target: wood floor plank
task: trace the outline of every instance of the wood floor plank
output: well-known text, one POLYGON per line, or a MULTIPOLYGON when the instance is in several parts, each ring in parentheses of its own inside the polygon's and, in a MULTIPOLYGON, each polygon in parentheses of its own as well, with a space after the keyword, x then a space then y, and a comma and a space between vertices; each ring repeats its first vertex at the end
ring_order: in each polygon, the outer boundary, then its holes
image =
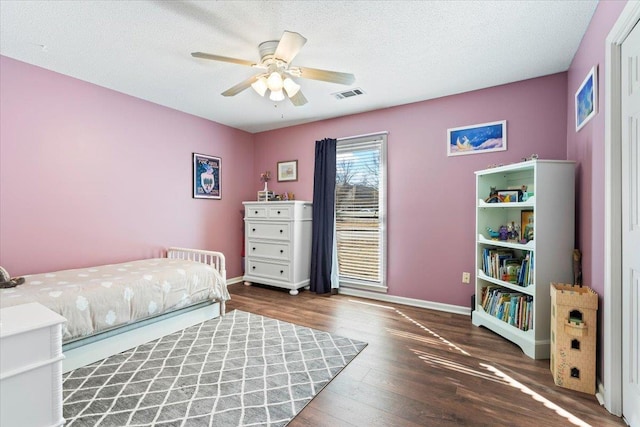
POLYGON ((227 310, 238 309, 367 342, 368 346, 330 383, 309 404, 289 425, 293 427, 306 426, 541 426, 549 427, 571 425, 598 426, 625 426, 621 419, 610 414, 599 404, 594 396, 558 387, 553 383, 548 360, 533 360, 524 355, 519 347, 486 329, 473 326, 470 317, 407 306, 341 295, 321 296, 305 291, 296 296, 289 295, 288 291, 261 286, 247 286, 237 284, 229 286, 232 299, 227 304, 227 310))

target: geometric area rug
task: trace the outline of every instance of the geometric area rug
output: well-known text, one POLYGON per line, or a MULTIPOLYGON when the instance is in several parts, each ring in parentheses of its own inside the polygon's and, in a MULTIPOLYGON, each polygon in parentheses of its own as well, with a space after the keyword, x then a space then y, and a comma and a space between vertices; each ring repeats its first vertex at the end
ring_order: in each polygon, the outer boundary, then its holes
POLYGON ((305 327, 233 309, 224 316, 201 323, 67 373, 63 375, 63 414, 68 426, 225 426, 285 426, 368 344, 305 327))

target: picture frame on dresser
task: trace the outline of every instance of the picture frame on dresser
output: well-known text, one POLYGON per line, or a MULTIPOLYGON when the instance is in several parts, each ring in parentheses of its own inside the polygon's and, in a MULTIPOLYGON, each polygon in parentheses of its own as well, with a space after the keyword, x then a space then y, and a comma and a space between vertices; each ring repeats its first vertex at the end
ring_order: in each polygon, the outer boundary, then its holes
POLYGON ((210 199, 221 199, 221 158, 197 153, 193 153, 192 158, 193 177, 192 186, 192 194, 193 198, 210 199))
POLYGON ((277 178, 278 182, 291 181, 298 181, 298 175, 297 160, 290 160, 290 161, 277 162, 277 178))

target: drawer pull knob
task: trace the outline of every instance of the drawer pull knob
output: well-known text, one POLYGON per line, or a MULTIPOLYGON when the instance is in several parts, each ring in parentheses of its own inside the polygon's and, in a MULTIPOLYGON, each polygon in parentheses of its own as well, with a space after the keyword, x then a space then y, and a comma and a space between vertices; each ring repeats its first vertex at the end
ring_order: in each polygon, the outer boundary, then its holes
POLYGON ((253 212, 257 215, 258 213, 258 211, 253 212))
POLYGON ((256 230, 257 229, 253 228, 252 231, 255 232, 256 230))
POLYGON ((283 274, 284 271, 282 270, 280 270, 280 274, 283 274))
POLYGON ((283 252, 282 248, 280 251, 281 255, 283 252))
POLYGON ((254 271, 256 267, 254 266, 252 266, 252 268, 254 271))
POLYGON ((281 212, 282 211, 277 211, 278 216, 281 212))
POLYGON ((281 228, 280 233, 283 233, 283 230, 281 228))
POLYGON ((253 247, 252 250, 255 251, 256 249, 257 248, 253 247))

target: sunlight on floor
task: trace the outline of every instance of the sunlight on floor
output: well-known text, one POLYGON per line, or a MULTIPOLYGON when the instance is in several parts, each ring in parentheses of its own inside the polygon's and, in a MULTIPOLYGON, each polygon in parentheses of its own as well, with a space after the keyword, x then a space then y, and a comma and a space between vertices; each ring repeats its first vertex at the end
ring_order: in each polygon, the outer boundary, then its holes
POLYGON ((443 343, 465 355, 469 356, 469 353, 457 346, 423 325, 416 321, 411 318, 393 307, 376 304, 369 303, 360 301, 350 300, 352 302, 367 305, 393 310, 397 313, 423 330, 435 337, 443 343))
MULTIPOLYGON (((531 397, 535 401, 554 411, 573 425, 584 427, 591 427, 591 425, 583 421, 554 403, 498 369, 486 363, 478 363, 485 370, 476 369, 434 354, 414 349, 410 349, 417 357, 431 366, 450 370, 512 387, 531 397)), ((435 332, 413 319, 394 307, 354 300, 349 300, 351 302, 395 311, 399 315, 435 338, 435 339, 407 332, 386 328, 387 332, 393 335, 432 345, 444 344, 448 347, 457 351, 466 356, 471 356, 469 353, 435 332)), ((473 363, 477 363, 474 358, 473 363)))
POLYGON ((555 411, 559 415, 567 419, 572 424, 585 427, 591 427, 590 424, 586 423, 547 399, 494 367, 488 364, 480 363, 480 365, 502 379, 511 386, 532 397, 536 401, 541 403, 546 407, 555 411))

